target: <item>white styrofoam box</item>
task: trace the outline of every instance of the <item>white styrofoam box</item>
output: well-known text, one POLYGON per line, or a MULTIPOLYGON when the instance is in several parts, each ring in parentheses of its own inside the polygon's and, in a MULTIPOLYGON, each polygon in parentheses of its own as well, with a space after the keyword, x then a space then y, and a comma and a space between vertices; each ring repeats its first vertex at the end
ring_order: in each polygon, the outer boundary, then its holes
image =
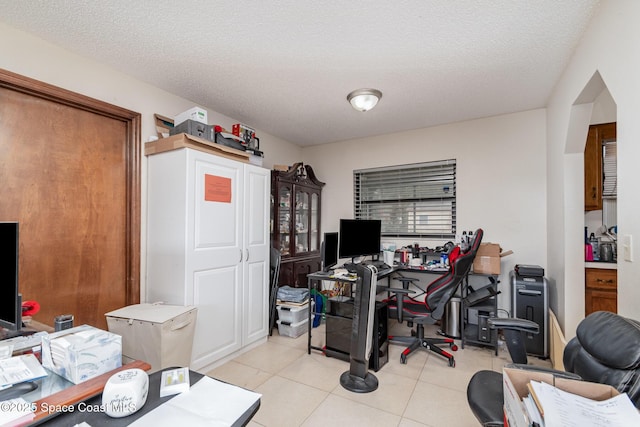
POLYGON ((122 336, 123 355, 132 359, 142 360, 150 364, 152 372, 171 366, 185 367, 190 365, 197 312, 197 308, 193 306, 184 306, 146 303, 128 306, 106 313, 108 330, 122 336))
POLYGON ((206 124, 208 124, 207 119, 207 111, 199 107, 194 107, 179 114, 174 117, 174 127, 182 123, 187 120, 192 120, 206 124))
POLYGON ((122 366, 122 338, 118 335, 86 325, 76 327, 52 333, 42 337, 42 363, 44 367, 67 379, 75 384, 77 384, 122 366))
POLYGON ((283 322, 281 319, 277 320, 278 327, 278 331, 281 336, 286 336, 296 338, 308 331, 308 323, 310 319, 306 318, 301 321, 296 323, 283 322))

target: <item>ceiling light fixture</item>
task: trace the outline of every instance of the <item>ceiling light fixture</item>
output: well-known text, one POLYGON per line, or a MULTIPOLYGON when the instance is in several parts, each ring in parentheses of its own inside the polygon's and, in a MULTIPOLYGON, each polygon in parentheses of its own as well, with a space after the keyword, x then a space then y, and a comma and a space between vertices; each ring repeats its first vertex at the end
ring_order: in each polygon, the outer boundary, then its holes
POLYGON ((370 110, 375 107, 378 102, 382 96, 381 91, 375 89, 366 88, 355 90, 348 95, 347 99, 351 104, 354 109, 358 111, 365 112, 370 110))

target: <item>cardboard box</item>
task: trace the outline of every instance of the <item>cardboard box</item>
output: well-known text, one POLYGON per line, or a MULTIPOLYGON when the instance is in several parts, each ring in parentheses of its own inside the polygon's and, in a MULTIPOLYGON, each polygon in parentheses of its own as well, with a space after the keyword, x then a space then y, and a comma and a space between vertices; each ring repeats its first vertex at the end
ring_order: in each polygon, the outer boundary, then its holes
POLYGON ((550 372, 539 372, 530 370, 503 368, 503 383, 504 405, 505 418, 508 422, 504 426, 515 427, 528 427, 528 421, 521 399, 529 394, 529 390, 527 385, 531 380, 544 382, 553 385, 559 389, 594 400, 601 401, 611 398, 619 394, 616 389, 608 385, 582 381, 564 379, 554 377, 550 372))
POLYGON ((511 250, 503 252, 502 251, 499 244, 493 243, 481 243, 473 263, 473 273, 484 274, 499 275, 501 272, 501 258, 509 255, 513 253, 511 250))
POLYGON ((201 123, 208 124, 207 117, 207 111, 199 107, 192 107, 192 108, 175 116, 174 121, 174 127, 179 125, 187 120, 193 120, 201 123))
POLYGON ((52 333, 42 337, 42 362, 43 366, 70 381, 77 384, 122 366, 122 341, 121 336, 87 325, 83 325, 61 331, 52 333))

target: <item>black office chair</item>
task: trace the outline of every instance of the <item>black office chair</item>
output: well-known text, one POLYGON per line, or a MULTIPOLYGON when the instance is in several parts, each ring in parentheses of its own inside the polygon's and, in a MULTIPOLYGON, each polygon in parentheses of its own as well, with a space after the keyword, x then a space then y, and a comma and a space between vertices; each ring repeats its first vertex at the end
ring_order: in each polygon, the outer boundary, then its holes
MULTIPOLYGON (((590 314, 578 325, 577 334, 566 346, 563 355, 563 360, 566 372, 542 367, 527 365, 525 342, 522 338, 523 333, 535 333, 538 324, 521 319, 489 319, 489 327, 502 329, 505 333, 519 338, 511 340, 507 337, 507 346, 516 368, 548 372, 563 378, 576 379, 611 385, 621 392, 626 392, 636 407, 640 408, 640 323, 609 312, 600 311, 590 314)), ((468 405, 482 426, 492 427, 504 425, 502 373, 493 371, 478 371, 471 379, 467 388, 468 405)))
POLYGON ((278 286, 281 258, 281 252, 272 247, 270 250, 270 294, 269 317, 269 335, 272 336, 272 331, 276 324, 276 314, 277 316, 276 307, 278 286))
POLYGON ((478 229, 475 234, 474 239, 468 251, 464 253, 460 252, 459 246, 454 247, 449 254, 449 261, 450 267, 449 271, 432 282, 427 286, 425 295, 419 299, 415 299, 409 296, 413 291, 406 289, 400 289, 390 288, 390 292, 395 294, 387 300, 390 318, 396 318, 401 323, 405 320, 416 324, 415 336, 407 337, 389 336, 389 343, 407 345, 406 349, 401 353, 401 363, 406 364, 408 355, 418 349, 429 350, 447 358, 450 367, 455 367, 455 361, 454 356, 440 348, 435 344, 448 344, 453 351, 458 350, 452 338, 425 338, 424 324, 434 324, 442 318, 445 307, 469 272, 483 236, 483 229, 478 229))

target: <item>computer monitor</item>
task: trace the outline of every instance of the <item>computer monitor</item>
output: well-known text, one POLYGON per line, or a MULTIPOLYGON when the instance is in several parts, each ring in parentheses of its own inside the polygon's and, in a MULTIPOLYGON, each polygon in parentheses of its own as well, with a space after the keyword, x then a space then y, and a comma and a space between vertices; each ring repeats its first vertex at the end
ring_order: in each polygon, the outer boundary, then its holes
POLYGON ((327 271, 338 263, 338 244, 339 244, 337 232, 326 232, 324 236, 321 253, 322 259, 322 265, 323 271, 327 271))
POLYGON ((381 220, 366 220, 340 219, 339 244, 339 254, 340 258, 352 258, 369 255, 379 255, 381 248, 381 220))
POLYGON ((18 257, 19 241, 18 234, 19 224, 16 222, 0 222, 0 324, 0 328, 4 328, 11 331, 20 331, 22 324, 22 317, 21 296, 18 289, 18 257))

